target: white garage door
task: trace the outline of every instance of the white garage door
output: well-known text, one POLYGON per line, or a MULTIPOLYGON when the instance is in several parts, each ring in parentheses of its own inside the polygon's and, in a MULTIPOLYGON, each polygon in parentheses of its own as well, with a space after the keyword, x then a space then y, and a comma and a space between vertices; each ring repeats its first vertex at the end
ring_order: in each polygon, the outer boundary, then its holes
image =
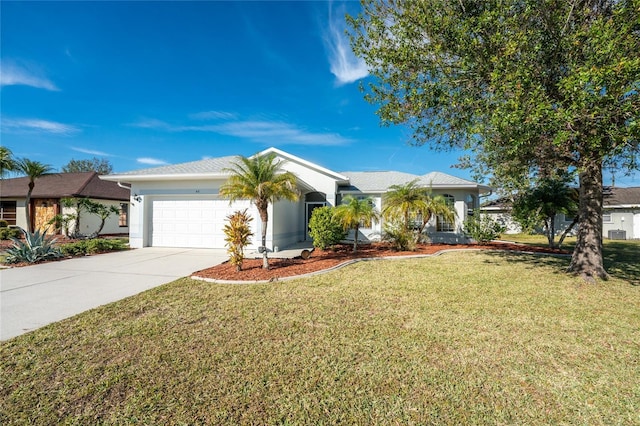
POLYGON ((226 222, 226 217, 234 211, 249 208, 249 214, 255 218, 251 223, 254 235, 258 235, 256 231, 257 213, 248 201, 234 203, 230 208, 228 200, 196 198, 188 198, 161 198, 153 199, 151 211, 152 217, 150 235, 150 245, 157 247, 220 248, 225 248, 223 228, 226 222))

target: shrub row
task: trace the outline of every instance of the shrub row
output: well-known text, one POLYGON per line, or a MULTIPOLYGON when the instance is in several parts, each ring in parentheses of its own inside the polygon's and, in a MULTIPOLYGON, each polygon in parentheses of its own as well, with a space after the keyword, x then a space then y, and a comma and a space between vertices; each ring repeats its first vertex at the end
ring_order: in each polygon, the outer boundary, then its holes
POLYGON ((126 241, 119 239, 87 239, 89 240, 84 240, 63 244, 60 247, 61 252, 66 256, 81 256, 89 254, 93 254, 110 251, 123 250, 128 248, 126 241))

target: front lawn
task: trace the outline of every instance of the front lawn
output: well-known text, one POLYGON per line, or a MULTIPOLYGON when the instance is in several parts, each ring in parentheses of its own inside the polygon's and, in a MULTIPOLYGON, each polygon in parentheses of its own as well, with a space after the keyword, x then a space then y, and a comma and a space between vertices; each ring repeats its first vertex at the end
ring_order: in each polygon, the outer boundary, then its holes
MULTIPOLYGON (((248 285, 216 285, 185 278, 2 343, 0 347, 0 424, 110 423, 115 424, 573 424, 603 425, 640 423, 640 287, 620 277, 593 285, 563 273, 569 259, 502 252, 455 252, 432 258, 364 262, 323 275, 293 281, 248 285)), ((636 249, 634 266, 640 263, 636 249)))

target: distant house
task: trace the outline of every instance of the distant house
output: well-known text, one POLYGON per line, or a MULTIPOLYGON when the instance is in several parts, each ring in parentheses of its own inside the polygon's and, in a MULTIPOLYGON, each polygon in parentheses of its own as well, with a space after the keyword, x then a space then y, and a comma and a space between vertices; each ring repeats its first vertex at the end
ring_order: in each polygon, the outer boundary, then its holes
POLYGON ((514 220, 511 213, 512 207, 512 201, 503 197, 483 203, 480 208, 481 213, 485 214, 502 225, 505 229, 505 234, 517 234, 522 232, 522 228, 520 224, 514 220))
MULTIPOLYGON (((115 205, 119 210, 119 215, 113 215, 108 218, 101 234, 128 234, 129 189, 121 187, 117 183, 101 180, 96 172, 83 172, 81 173, 64 173, 45 175, 36 180, 30 203, 31 218, 34 229, 43 229, 48 227, 47 223, 58 214, 74 214, 76 210, 64 207, 61 202, 61 198, 87 198, 105 205, 115 205)), ((29 179, 25 177, 0 179, 0 219, 6 220, 10 226, 18 226, 27 230, 26 215, 25 213, 29 179)), ((91 234, 99 228, 100 220, 97 216, 84 212, 81 216, 79 232, 83 234, 91 234)))
POLYGON ((606 187, 604 191, 603 204, 604 202, 603 225, 603 236, 612 239, 640 239, 640 187, 629 187, 625 188, 613 187, 606 187))
MULTIPOLYGON (((640 239, 640 187, 629 187, 625 188, 615 187, 605 187, 603 197, 603 237, 611 239, 640 239)), ((511 217, 511 202, 507 199, 501 198, 481 205, 481 211, 507 227, 507 234, 521 233, 521 226, 511 217)), ((559 234, 573 222, 573 217, 566 217, 562 214, 557 214, 555 226, 559 234)))
MULTIPOLYGON (((252 226, 254 235, 260 235, 260 220, 255 207, 247 200, 240 200, 233 203, 219 196, 219 190, 229 177, 227 170, 238 157, 230 156, 140 170, 114 175, 101 176, 102 179, 131 185, 130 239, 131 248, 151 246, 225 248, 223 229, 226 217, 235 210, 247 208, 253 217, 252 226)), ((462 228, 462 223, 473 209, 478 208, 480 195, 489 192, 490 188, 474 182, 437 172, 424 175, 416 175, 394 171, 374 172, 336 172, 275 148, 269 148, 261 153, 274 153, 282 164, 282 168, 295 174, 301 196, 298 202, 280 201, 269 207, 269 221, 267 231, 267 248, 272 249, 310 240, 308 225, 313 208, 339 205, 346 195, 363 198, 371 197, 378 211, 382 210, 382 196, 393 184, 404 184, 416 179, 425 187, 445 197, 456 212, 456 220, 452 223, 433 217, 427 231, 432 240, 452 243, 467 241, 462 228)), ((359 238, 373 240, 379 238, 383 224, 378 223, 367 229, 361 229, 359 238)), ((260 238, 253 238, 252 248, 256 248, 260 238)))

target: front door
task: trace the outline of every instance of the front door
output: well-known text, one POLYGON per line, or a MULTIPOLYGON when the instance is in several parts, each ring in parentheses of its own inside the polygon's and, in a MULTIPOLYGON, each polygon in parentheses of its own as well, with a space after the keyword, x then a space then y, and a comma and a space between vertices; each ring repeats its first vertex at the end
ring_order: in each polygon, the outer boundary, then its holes
POLYGON ((36 199, 33 203, 35 212, 33 220, 34 226, 34 230, 44 230, 49 228, 50 232, 55 232, 55 227, 50 223, 58 212, 57 200, 53 199, 36 199))
POLYGON ((307 202, 306 205, 306 217, 305 230, 306 228, 305 236, 305 240, 311 240, 311 238, 309 234, 309 222, 314 209, 316 208, 323 207, 328 203, 324 202, 307 202))

